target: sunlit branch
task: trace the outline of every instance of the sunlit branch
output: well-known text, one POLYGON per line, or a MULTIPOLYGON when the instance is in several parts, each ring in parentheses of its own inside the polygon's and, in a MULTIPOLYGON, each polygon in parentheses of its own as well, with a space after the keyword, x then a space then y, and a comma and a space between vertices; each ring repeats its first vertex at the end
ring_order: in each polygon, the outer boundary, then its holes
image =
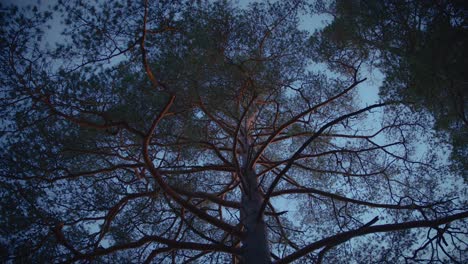
POLYGON ((329 155, 348 153, 356 154, 358 153, 371 151, 385 148, 402 144, 399 142, 393 142, 395 143, 390 143, 382 146, 366 148, 353 150, 351 149, 342 149, 327 151, 319 153, 311 154, 304 154, 297 157, 295 159, 291 158, 285 160, 277 161, 261 161, 257 163, 261 164, 268 167, 259 173, 259 175, 262 175, 274 168, 275 168, 283 164, 287 164, 288 162, 293 161, 295 166, 308 170, 317 172, 332 173, 342 174, 348 176, 357 176, 355 177, 363 176, 367 176, 376 175, 382 172, 384 170, 381 170, 369 173, 361 174, 353 173, 331 170, 327 170, 312 168, 301 164, 296 161, 300 160, 321 157, 329 155))
POLYGON ((168 111, 175 99, 173 95, 164 108, 158 116, 153 122, 151 127, 148 132, 143 144, 143 155, 146 165, 150 172, 153 177, 160 186, 165 193, 169 195, 172 199, 202 219, 224 230, 233 234, 240 235, 240 232, 234 227, 207 214, 190 203, 186 201, 165 182, 160 173, 156 168, 153 163, 153 162, 149 156, 148 147, 151 140, 153 134, 160 120, 164 117, 164 113, 168 111))
POLYGON ((231 201, 225 200, 219 197, 220 193, 216 195, 204 192, 194 192, 186 190, 182 188, 174 187, 172 187, 175 191, 182 195, 194 198, 200 198, 208 200, 212 202, 226 207, 235 208, 239 209, 240 207, 240 203, 238 202, 231 201))
POLYGON ((359 84, 365 81, 366 78, 355 82, 343 91, 340 93, 314 106, 302 112, 290 119, 282 125, 273 133, 269 137, 256 154, 249 166, 252 167, 256 164, 261 156, 265 150, 274 140, 280 133, 288 127, 296 122, 301 118, 310 113, 311 113, 337 99, 345 95, 359 84))
POLYGON ((333 120, 324 125, 311 137, 305 142, 302 145, 292 156, 290 160, 281 171, 275 178, 269 188, 265 195, 265 199, 263 203, 260 212, 262 214, 270 197, 272 192, 273 192, 283 175, 290 169, 294 162, 301 154, 304 149, 324 132, 328 128, 336 124, 353 116, 355 116, 375 108, 379 108, 389 104, 390 103, 381 103, 377 104, 374 104, 354 112, 344 115, 333 120))
POLYGON ((142 63, 147 75, 154 87, 155 88, 157 88, 160 84, 154 75, 148 63, 147 56, 147 52, 145 48, 145 44, 147 31, 146 26, 147 26, 148 14, 148 9, 149 9, 148 5, 148 1, 146 0, 144 4, 144 10, 143 23, 142 36, 140 41, 140 45, 142 56, 142 63))
POLYGON ((146 236, 136 241, 124 244, 113 246, 108 248, 102 249, 97 250, 91 253, 78 255, 71 259, 70 262, 74 262, 80 260, 91 260, 99 256, 107 255, 114 252, 133 248, 137 248, 142 246, 148 243, 155 243, 164 244, 168 246, 172 249, 184 249, 202 251, 217 251, 229 253, 234 254, 238 254, 237 250, 229 247, 217 244, 207 244, 188 242, 183 242, 165 238, 154 235, 146 236))
POLYGON ((413 204, 409 205, 389 204, 382 204, 369 202, 350 198, 336 194, 319 190, 312 188, 298 188, 294 189, 289 189, 274 191, 271 195, 271 197, 278 196, 286 194, 316 194, 330 198, 336 200, 372 207, 378 208, 397 209, 418 210, 433 207, 437 205, 443 204, 444 202, 433 203, 425 205, 421 205, 413 204))

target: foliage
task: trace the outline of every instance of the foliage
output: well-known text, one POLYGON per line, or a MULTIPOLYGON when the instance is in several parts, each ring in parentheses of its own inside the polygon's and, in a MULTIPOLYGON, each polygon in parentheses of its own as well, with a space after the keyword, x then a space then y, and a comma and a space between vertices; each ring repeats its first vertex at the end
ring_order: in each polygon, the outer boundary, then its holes
MULTIPOLYGON (((374 255, 382 262, 417 261, 423 259, 463 262, 466 249, 466 187, 455 174, 447 173, 442 151, 436 149, 418 150, 420 137, 441 149, 447 146, 434 137, 426 116, 384 96, 381 102, 363 107, 356 103, 356 90, 365 80, 359 68, 360 63, 378 51, 384 57, 372 62, 387 70, 387 84, 403 83, 398 73, 416 74, 416 68, 406 71, 407 57, 376 46, 377 40, 368 42, 357 31, 363 22, 368 29, 379 22, 352 14, 345 19, 340 16, 320 33, 313 34, 299 29, 301 16, 309 16, 311 4, 300 0, 253 3, 242 9, 227 1, 60 1, 46 13, 34 8, 3 7, 1 15, 0 88, 1 95, 0 206, 0 255, 8 262, 183 263, 187 262, 212 263, 248 263, 333 262, 345 258, 356 263, 375 261, 374 255), (44 42, 47 23, 61 16, 63 30, 56 44, 44 42), (315 65, 329 57, 330 72, 315 65), (378 113, 382 108, 393 113, 382 118, 378 113), (391 64, 390 56, 398 56, 400 64, 391 64), (359 21, 348 28, 347 19, 359 21), (372 249, 373 255, 365 254, 364 247, 372 249)), ((342 1, 336 7, 348 10, 342 1)), ((404 94, 397 99, 409 100, 404 94)))
POLYGON ((332 23, 314 36, 317 57, 343 69, 343 65, 352 65, 365 61, 380 69, 385 75, 384 83, 380 88, 381 95, 386 98, 403 100, 417 111, 429 111, 435 119, 435 128, 442 133, 448 133, 453 147, 452 158, 459 171, 466 177, 468 154, 466 147, 468 135, 467 108, 468 95, 467 82, 468 66, 465 58, 467 57, 468 33, 466 24, 467 4, 463 1, 384 1, 365 0, 361 1, 340 1, 319 5, 315 9, 332 13, 335 17, 332 23))

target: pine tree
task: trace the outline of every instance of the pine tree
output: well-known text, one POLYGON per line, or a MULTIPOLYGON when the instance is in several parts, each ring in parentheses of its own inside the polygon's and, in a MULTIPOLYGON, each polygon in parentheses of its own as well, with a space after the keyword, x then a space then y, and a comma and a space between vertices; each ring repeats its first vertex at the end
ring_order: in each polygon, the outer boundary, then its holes
POLYGON ((464 196, 456 197, 466 188, 462 185, 447 187, 457 183, 457 175, 440 173, 446 168, 441 151, 429 149, 423 159, 416 149, 418 136, 425 135, 431 140, 431 130, 423 118, 397 101, 384 100, 361 108, 356 101, 356 91, 366 80, 360 70, 358 49, 352 54, 356 60, 334 74, 323 67, 316 67, 317 56, 310 32, 299 29, 301 16, 310 15, 310 4, 302 1, 285 1, 254 3, 243 9, 226 1, 181 1, 125 1, 105 2, 61 1, 49 11, 3 7, 1 15, 1 115, 2 119, 0 189, 1 257, 10 262, 186 263, 275 263, 337 261, 344 258, 350 262, 419 260, 429 257, 463 262, 466 209, 464 196), (45 45, 48 24, 54 21, 61 15, 63 31, 56 44, 45 45), (382 109, 393 109, 399 113, 370 124, 382 109))

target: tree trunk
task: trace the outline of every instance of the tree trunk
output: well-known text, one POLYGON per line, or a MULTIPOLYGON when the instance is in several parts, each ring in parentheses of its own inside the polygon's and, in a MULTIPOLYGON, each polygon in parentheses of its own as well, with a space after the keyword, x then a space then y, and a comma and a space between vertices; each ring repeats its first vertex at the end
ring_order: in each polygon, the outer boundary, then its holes
POLYGON ((241 209, 240 213, 241 219, 241 224, 243 225, 245 236, 241 238, 241 252, 242 263, 247 264, 264 264, 271 263, 269 244, 268 242, 266 225, 264 221, 263 214, 259 214, 264 198, 260 191, 257 180, 257 176, 254 168, 249 168, 250 161, 249 148, 251 151, 252 140, 248 132, 254 127, 255 119, 258 111, 253 102, 253 107, 248 111, 250 112, 245 119, 242 141, 243 152, 241 156, 241 166, 243 171, 242 176, 245 184, 241 199, 241 209))
POLYGON ((245 177, 248 190, 244 190, 242 195, 241 222, 243 224, 245 235, 242 239, 242 259, 244 264, 258 264, 271 263, 269 246, 268 244, 266 224, 263 219, 263 213, 259 218, 259 212, 263 201, 263 197, 259 190, 257 180, 256 174, 253 171, 246 173, 245 177))

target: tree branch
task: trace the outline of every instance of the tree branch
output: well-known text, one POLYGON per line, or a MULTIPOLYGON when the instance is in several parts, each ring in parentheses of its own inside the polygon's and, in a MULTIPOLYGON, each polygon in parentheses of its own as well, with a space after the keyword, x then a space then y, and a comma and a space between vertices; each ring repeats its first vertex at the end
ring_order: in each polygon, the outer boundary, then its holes
POLYGON ((468 211, 433 220, 428 220, 412 221, 394 224, 387 224, 374 226, 370 226, 378 220, 376 218, 362 227, 357 229, 345 232, 317 241, 297 251, 274 263, 277 264, 290 263, 320 248, 324 247, 335 246, 345 242, 355 237, 361 236, 374 233, 390 232, 415 228, 434 228, 447 223, 466 218, 468 217, 468 211))

